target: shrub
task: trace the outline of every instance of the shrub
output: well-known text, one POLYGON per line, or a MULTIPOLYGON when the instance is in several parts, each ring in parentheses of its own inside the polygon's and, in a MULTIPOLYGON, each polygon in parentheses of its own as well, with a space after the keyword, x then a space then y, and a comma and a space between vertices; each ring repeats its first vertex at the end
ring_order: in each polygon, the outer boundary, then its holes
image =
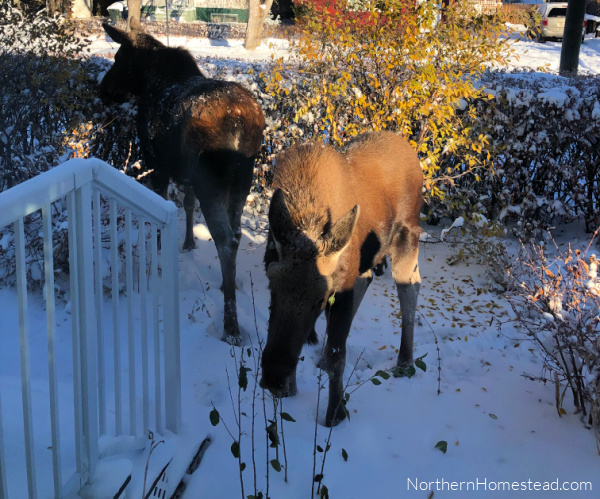
POLYGON ((362 3, 362 10, 346 11, 343 0, 306 5, 309 11, 295 50, 298 57, 291 62, 277 61, 272 72, 263 74, 264 92, 272 98, 265 103, 270 117, 266 151, 271 154, 297 140, 316 139, 341 144, 358 133, 385 129, 400 132, 407 136, 420 155, 425 174, 428 198, 441 200, 429 207, 439 213, 460 210, 453 204, 455 180, 466 175, 478 176, 478 170, 490 167, 492 158, 486 133, 478 133, 471 124, 476 121, 476 108, 466 103, 490 97, 475 83, 489 62, 501 65, 506 61, 508 45, 505 26, 499 15, 480 15, 466 2, 454 2, 444 13, 444 22, 437 22, 439 12, 431 1, 416 6, 410 0, 387 0, 362 3))
POLYGON ((520 291, 508 296, 519 323, 534 342, 544 361, 544 374, 536 379, 554 382, 556 387, 556 407, 559 415, 567 414, 562 404, 567 390, 571 392, 576 411, 594 427, 598 449, 600 454, 600 280, 598 276, 598 258, 588 248, 584 251, 569 247, 567 251, 556 251, 556 256, 549 256, 553 251, 546 251, 542 245, 534 244, 523 248, 518 266, 512 272, 512 278, 520 284, 520 291))
POLYGON ((499 74, 486 82, 495 98, 482 105, 476 121, 472 123, 473 129, 485 130, 497 153, 494 158, 495 169, 483 172, 482 181, 476 184, 466 185, 469 179, 460 187, 470 192, 471 199, 488 218, 506 223, 516 221, 516 232, 520 235, 540 237, 553 223, 584 219, 588 232, 593 232, 599 225, 598 211, 600 207, 600 112, 600 77, 581 77, 566 81, 552 78, 527 78, 499 74))
MULTIPOLYGON (((87 146, 94 153, 94 148, 85 143, 77 143, 71 133, 74 129, 78 132, 92 119, 101 120, 103 107, 95 95, 98 78, 106 66, 101 59, 83 57, 87 40, 76 35, 73 26, 63 18, 47 16, 34 5, 24 4, 21 10, 13 6, 10 0, 0 0, 0 80, 2 84, 2 95, 0 99, 0 192, 37 175, 73 156, 80 155, 87 146)), ((31 215, 27 221, 27 241, 28 281, 32 287, 40 287, 43 281, 40 264, 43 260, 43 243, 39 236, 41 232, 41 217, 39 212, 31 215)), ((54 233, 55 267, 58 273, 68 267, 68 252, 66 232, 66 213, 62 202, 53 205, 54 222, 57 229, 54 233)), ((14 250, 12 238, 12 226, 0 227, 0 280, 14 281, 14 250)), ((120 131, 117 137, 127 137, 120 131)))

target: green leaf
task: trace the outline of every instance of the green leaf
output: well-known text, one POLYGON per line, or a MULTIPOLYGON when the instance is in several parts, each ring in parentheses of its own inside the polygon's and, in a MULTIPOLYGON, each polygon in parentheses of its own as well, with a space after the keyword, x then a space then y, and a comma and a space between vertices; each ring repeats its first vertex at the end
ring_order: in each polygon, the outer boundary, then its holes
POLYGON ((231 446, 231 452, 234 457, 235 458, 239 458, 240 454, 240 446, 238 441, 234 441, 231 446))
POLYGON ((420 359, 416 359, 415 362, 415 366, 422 370, 424 372, 426 372, 427 368, 425 363, 424 361, 420 359))
POLYGON ((292 416, 285 412, 281 412, 281 418, 286 421, 292 422, 296 422, 296 421, 292 416))
POLYGON ((271 465, 275 471, 280 472, 282 468, 281 465, 277 459, 272 459, 270 462, 271 465))
POLYGON ((246 467, 246 463, 241 463, 239 467, 240 468, 240 472, 243 472, 244 471, 246 467))
POLYGON ((447 451, 447 447, 448 445, 446 441, 439 441, 435 446, 435 448, 439 449, 441 452, 445 454, 447 451))
POLYGON ((385 380, 389 379, 390 378, 390 374, 387 372, 382 370, 378 370, 375 374, 375 376, 378 376, 385 380))
POLYGON ((335 301, 335 293, 331 295, 328 300, 329 306, 332 307, 334 305, 335 301))
POLYGON ((216 426, 219 424, 220 420, 220 416, 216 408, 212 408, 214 409, 211 411, 209 416, 211 424, 214 426, 216 426))
POLYGON ((342 449, 342 456, 345 462, 346 461, 347 463, 348 459, 348 455, 347 451, 343 448, 342 449))
POLYGON ((377 386, 382 384, 380 380, 374 377, 369 380, 373 383, 373 384, 377 386))

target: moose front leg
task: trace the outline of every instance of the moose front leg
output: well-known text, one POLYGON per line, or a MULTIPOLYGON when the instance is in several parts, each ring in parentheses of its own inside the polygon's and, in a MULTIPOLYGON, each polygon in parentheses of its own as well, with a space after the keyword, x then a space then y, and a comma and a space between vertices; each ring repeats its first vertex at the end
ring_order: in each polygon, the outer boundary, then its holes
POLYGON ((327 371, 329 378, 329 397, 325 423, 327 427, 335 426, 346 417, 344 405, 344 391, 343 376, 345 368, 346 354, 346 342, 352 322, 354 299, 354 290, 336 294, 334 304, 327 307, 327 340, 323 357, 320 364, 323 369, 327 371))

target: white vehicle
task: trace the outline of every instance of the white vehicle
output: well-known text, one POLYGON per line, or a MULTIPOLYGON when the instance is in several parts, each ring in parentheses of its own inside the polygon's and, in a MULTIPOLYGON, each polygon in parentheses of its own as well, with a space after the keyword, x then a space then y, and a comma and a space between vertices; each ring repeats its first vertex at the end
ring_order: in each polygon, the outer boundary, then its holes
MULTIPOLYGON (((541 22, 537 36, 538 41, 543 42, 551 38, 558 39, 562 39, 564 35, 565 20, 568 3, 564 3, 545 3, 538 6, 538 10, 541 15, 541 22)), ((585 35, 585 27, 586 23, 584 19, 582 30, 582 43, 585 35)))

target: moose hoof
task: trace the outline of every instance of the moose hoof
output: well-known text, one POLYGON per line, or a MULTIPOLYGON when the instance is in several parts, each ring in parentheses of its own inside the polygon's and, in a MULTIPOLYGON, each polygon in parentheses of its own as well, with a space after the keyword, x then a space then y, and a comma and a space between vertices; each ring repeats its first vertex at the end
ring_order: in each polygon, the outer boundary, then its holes
POLYGON ((297 395, 298 391, 297 386, 295 374, 290 378, 289 378, 280 396, 283 397, 289 397, 297 395))
POLYGON ((282 398, 291 397, 297 395, 298 392, 297 387, 290 387, 286 390, 284 390, 280 392, 277 396, 277 398, 282 398))
POLYGON ((410 360, 401 360, 399 358, 396 367, 398 369, 405 369, 413 365, 414 365, 414 361, 412 359, 410 360))
POLYGON ((326 415, 325 426, 331 428, 336 426, 343 421, 346 417, 345 411, 341 407, 336 411, 332 411, 328 410, 326 415))
POLYGON ((237 335, 229 334, 225 334, 222 339, 225 342, 233 346, 241 346, 242 344, 242 339, 240 334, 238 333, 237 335))
POLYGON ((331 364, 324 355, 322 356, 321 356, 316 365, 316 367, 326 372, 330 372, 331 364))
POLYGON ((183 245, 183 250, 185 251, 189 251, 197 248, 197 246, 194 240, 193 239, 191 240, 186 240, 183 245))

